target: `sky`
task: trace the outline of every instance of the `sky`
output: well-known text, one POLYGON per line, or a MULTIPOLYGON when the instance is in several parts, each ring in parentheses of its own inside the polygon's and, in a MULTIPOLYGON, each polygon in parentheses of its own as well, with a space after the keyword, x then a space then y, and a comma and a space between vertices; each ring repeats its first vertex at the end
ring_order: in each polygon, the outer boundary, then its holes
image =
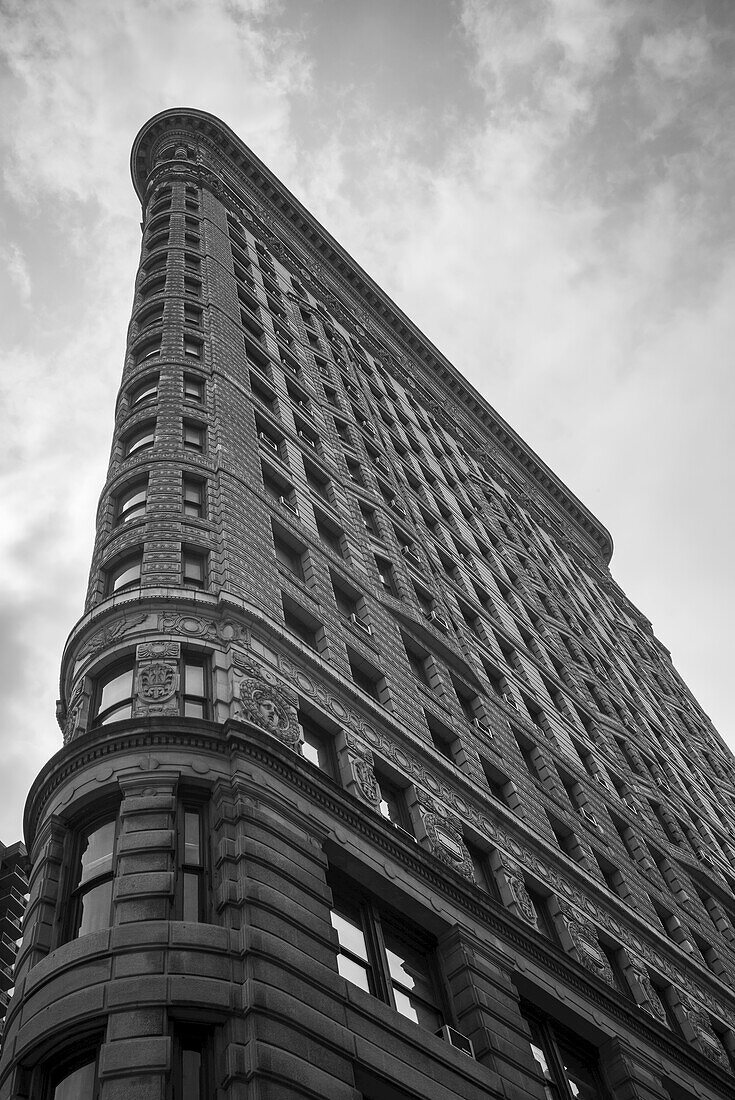
POLYGON ((130 145, 143 122, 162 109, 186 105, 216 114, 245 141, 600 519, 615 539, 612 573, 672 653, 674 663, 730 745, 735 745, 730 696, 730 625, 735 603, 731 568, 735 317, 735 4, 728 0, 267 0, 0 0, 0 561, 0 841, 19 839, 25 794, 39 768, 62 744, 54 715, 62 644, 83 609, 98 497, 105 477, 140 245, 140 209, 129 178, 130 145))

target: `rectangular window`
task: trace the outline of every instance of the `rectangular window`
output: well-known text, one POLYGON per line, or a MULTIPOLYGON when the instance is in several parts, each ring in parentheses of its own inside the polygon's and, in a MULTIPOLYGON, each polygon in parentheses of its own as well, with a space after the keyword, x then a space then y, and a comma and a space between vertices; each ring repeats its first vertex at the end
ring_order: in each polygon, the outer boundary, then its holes
POLYGON ((206 552, 182 546, 182 583, 186 587, 205 589, 207 581, 207 556, 206 552))
POLYGON ((305 580, 304 565, 303 563, 305 548, 296 543, 274 526, 273 531, 273 540, 276 560, 283 569, 302 582, 305 580))
POLYGON ((337 770, 334 748, 334 737, 328 729, 300 710, 299 715, 299 722, 302 732, 301 752, 302 756, 332 778, 336 778, 337 770))
POLYGON ((395 598, 399 598, 399 592, 392 564, 386 559, 376 555, 375 560, 379 581, 385 591, 395 598))
POLYGON ((430 937, 405 918, 361 890, 349 880, 332 874, 329 881, 333 894, 332 923, 338 938, 337 966, 341 976, 381 1000, 415 1023, 433 1032, 441 1027, 444 1019, 438 985, 434 945, 430 937))
POLYGON ((607 1100, 599 1075, 597 1052, 577 1035, 527 1006, 522 1006, 523 1015, 529 1028, 531 1049, 539 1074, 543 1081, 546 1093, 550 1100, 607 1100))
POLYGON ((380 813, 394 825, 413 836, 414 833, 406 799, 405 789, 398 786, 389 779, 386 774, 376 769, 375 774, 380 790, 381 799, 379 806, 380 813))
POLYGON ((143 553, 141 549, 116 559, 105 570, 105 595, 110 596, 139 586, 141 581, 143 553))
POLYGON ((185 374, 183 381, 183 395, 185 400, 198 403, 203 405, 205 389, 204 379, 197 375, 193 374, 185 374))
POLYGON ((183 351, 185 357, 193 359, 202 360, 202 353, 203 346, 202 341, 186 334, 183 336, 183 351))
POLYGON ((205 858, 206 854, 205 831, 205 806, 199 802, 180 801, 177 811, 177 834, 179 869, 178 895, 179 919, 191 922, 200 922, 206 919, 206 903, 205 858))
POLYGON ((199 658, 189 654, 184 654, 182 658, 181 681, 181 705, 183 716, 187 717, 209 719, 209 701, 208 668, 203 658, 199 658))
POLYGON ((203 454, 205 449, 205 427, 193 421, 184 420, 182 423, 183 441, 184 449, 199 454, 203 454))
POLYGON ((97 680, 95 688, 94 725, 102 725, 132 717, 134 663, 131 657, 111 666, 103 672, 97 680))
POLYGON ((387 688, 384 675, 358 654, 348 648, 347 653, 352 679, 359 688, 378 701, 387 703, 388 699, 387 688))
POLYGON ((284 592, 282 598, 283 613, 285 626, 303 642, 312 649, 317 650, 323 634, 322 624, 312 615, 284 592))
POLYGON ((117 814, 110 814, 110 816, 87 827, 78 834, 75 867, 75 881, 71 895, 69 911, 70 915, 69 938, 76 938, 111 926, 113 881, 118 827, 117 814))
POLYGON ((115 500, 115 523, 125 523, 144 517, 146 512, 148 481, 147 477, 130 484, 120 491, 115 500))
POLYGON ((206 498, 206 484, 201 480, 184 475, 182 480, 183 498, 183 511, 185 516, 191 518, 205 518, 206 498))

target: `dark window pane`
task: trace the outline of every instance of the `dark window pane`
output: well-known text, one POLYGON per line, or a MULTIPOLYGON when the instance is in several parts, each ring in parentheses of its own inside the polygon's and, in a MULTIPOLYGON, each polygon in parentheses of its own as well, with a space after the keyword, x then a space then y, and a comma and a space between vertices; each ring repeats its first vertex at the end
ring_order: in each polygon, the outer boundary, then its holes
POLYGON ((81 899, 82 912, 78 932, 79 936, 110 927, 110 916, 113 882, 109 879, 89 890, 81 899))
POLYGON ((182 1049, 182 1100, 204 1100, 201 1089, 202 1059, 200 1051, 195 1049, 182 1049))
POLYGON ((183 879, 183 920, 193 922, 198 922, 200 918, 199 889, 199 874, 192 872, 184 872, 183 879))
POLYGON ((53 1100, 93 1100, 94 1095, 96 1070, 95 1059, 79 1067, 68 1074, 56 1085, 53 1094, 53 1100))

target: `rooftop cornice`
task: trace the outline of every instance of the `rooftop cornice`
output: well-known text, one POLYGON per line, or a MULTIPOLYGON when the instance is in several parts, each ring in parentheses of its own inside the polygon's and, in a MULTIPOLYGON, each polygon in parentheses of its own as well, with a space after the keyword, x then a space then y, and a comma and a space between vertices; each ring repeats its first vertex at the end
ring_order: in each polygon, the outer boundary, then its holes
POLYGON ((327 268, 335 283, 348 289, 363 305, 368 307, 387 333, 425 368, 429 380, 445 389, 447 399, 460 401, 462 408, 473 416, 490 436, 488 443, 499 445, 574 525, 585 541, 594 545, 606 564, 611 560, 613 545, 610 533, 489 403, 461 374, 237 135, 216 116, 191 108, 172 108, 155 115, 140 130, 134 141, 131 154, 131 174, 140 202, 144 203, 147 180, 152 167, 150 156, 152 149, 166 133, 187 132, 204 137, 277 215, 306 251, 327 268))

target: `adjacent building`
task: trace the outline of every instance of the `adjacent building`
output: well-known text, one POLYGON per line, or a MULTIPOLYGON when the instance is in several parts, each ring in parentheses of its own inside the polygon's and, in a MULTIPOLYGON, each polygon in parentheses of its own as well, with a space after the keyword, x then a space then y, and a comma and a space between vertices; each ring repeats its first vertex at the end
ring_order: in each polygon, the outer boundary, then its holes
POLYGON ((39 775, 26 802, 25 833, 31 860, 30 899, 0 1063, 0 1100, 325 1100, 679 1100, 733 1096, 735 1053, 735 762, 650 628, 609 574, 612 540, 605 528, 233 132, 205 112, 166 110, 145 125, 132 148, 132 175, 143 209, 142 249, 86 604, 63 653, 59 712, 64 744, 39 775))
POLYGON ((2 1043, 3 1022, 14 983, 13 974, 15 961, 22 932, 22 924, 27 898, 28 887, 27 870, 27 855, 24 845, 20 843, 6 846, 0 842, 0 1050, 2 1043))

